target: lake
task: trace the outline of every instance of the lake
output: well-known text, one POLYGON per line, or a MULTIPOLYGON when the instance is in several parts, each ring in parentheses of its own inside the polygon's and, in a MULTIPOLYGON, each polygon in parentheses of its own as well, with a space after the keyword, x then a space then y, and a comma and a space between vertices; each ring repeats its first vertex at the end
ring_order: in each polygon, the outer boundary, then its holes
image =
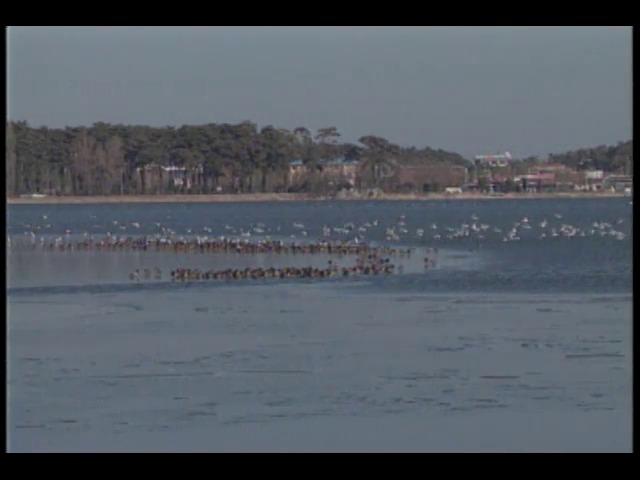
POLYGON ((592 199, 491 200, 185 204, 17 205, 8 206, 8 447, 10 451, 474 451, 632 451, 632 207, 629 198, 592 199), (223 237, 254 241, 270 239, 301 244, 323 240, 410 249, 412 254, 392 257, 397 271, 392 275, 172 282, 170 272, 180 267, 209 269, 326 266, 328 261, 350 266, 355 258, 324 254, 175 253, 171 250, 57 250, 57 246, 88 239, 116 242, 127 237, 168 240, 223 237), (160 271, 162 276, 132 281, 129 274, 146 269, 160 271), (425 269, 424 257, 436 251, 437 264, 425 269))

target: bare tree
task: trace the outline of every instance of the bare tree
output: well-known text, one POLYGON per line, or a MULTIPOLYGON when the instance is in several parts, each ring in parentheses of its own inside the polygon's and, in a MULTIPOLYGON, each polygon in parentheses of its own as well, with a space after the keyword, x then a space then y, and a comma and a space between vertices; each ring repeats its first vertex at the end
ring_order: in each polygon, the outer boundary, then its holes
POLYGON ((75 139, 72 144, 71 152, 74 170, 74 193, 88 195, 92 194, 94 170, 94 150, 95 142, 92 138, 88 136, 86 130, 82 129, 78 136, 75 139))
POLYGON ((7 123, 6 130, 6 183, 7 195, 15 195, 16 193, 16 139, 13 127, 10 123, 7 123))
POLYGON ((107 193, 113 193, 114 188, 121 194, 123 193, 124 185, 124 144, 121 138, 117 136, 111 138, 105 143, 106 161, 106 169, 109 174, 109 184, 107 193))

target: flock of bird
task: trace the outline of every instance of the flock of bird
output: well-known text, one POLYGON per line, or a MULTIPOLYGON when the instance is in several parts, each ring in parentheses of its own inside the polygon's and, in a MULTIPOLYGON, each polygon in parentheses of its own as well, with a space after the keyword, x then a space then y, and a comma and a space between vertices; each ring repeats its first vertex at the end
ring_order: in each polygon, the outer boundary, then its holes
MULTIPOLYGON (((313 267, 286 267, 228 268, 219 270, 195 268, 178 268, 170 272, 171 280, 176 281, 235 280, 290 279, 325 278, 341 276, 343 277, 359 275, 388 275, 401 271, 401 266, 397 268, 390 257, 385 257, 379 249, 370 249, 363 253, 359 254, 353 266, 340 266, 329 259, 325 268, 313 267)), ((151 269, 146 268, 141 271, 137 269, 129 275, 130 279, 137 282, 143 278, 147 280, 151 280, 151 269)), ((162 280, 162 271, 156 267, 154 271, 156 280, 162 280)), ((431 257, 430 266, 435 266, 435 257, 431 257)))
POLYGON ((388 246, 372 246, 367 244, 344 241, 332 241, 322 240, 299 243, 280 240, 265 239, 254 241, 244 238, 199 236, 188 238, 181 236, 176 238, 153 236, 128 237, 108 235, 102 238, 86 235, 80 238, 62 237, 46 239, 42 236, 39 241, 14 241, 9 245, 13 248, 21 248, 31 250, 39 249, 52 252, 105 251, 119 252, 126 251, 155 251, 173 253, 204 253, 253 254, 265 253, 284 254, 324 254, 341 256, 346 255, 360 255, 374 252, 394 256, 410 256, 412 248, 395 248, 388 246))
MULTIPOLYGON (((170 273, 171 281, 265 279, 274 278, 317 278, 359 275, 385 275, 402 272, 402 261, 397 266, 390 260, 397 256, 411 256, 413 249, 410 245, 439 246, 445 242, 471 240, 479 244, 484 241, 515 242, 521 240, 542 240, 550 238, 607 237, 623 241, 627 235, 619 229, 625 221, 622 217, 614 221, 597 220, 578 226, 567 222, 560 213, 533 221, 525 216, 511 223, 503 222, 501 226, 486 224, 475 214, 458 224, 442 224, 427 222, 421 227, 410 227, 404 214, 386 224, 378 219, 359 223, 352 221, 336 225, 324 225, 320 228, 309 229, 300 221, 292 222, 289 227, 280 225, 269 226, 264 223, 253 223, 246 227, 227 225, 182 228, 179 233, 175 227, 157 221, 143 227, 140 221, 121 222, 116 220, 100 225, 96 216, 91 214, 92 230, 102 230, 103 234, 87 231, 79 233, 67 228, 64 235, 46 234, 51 228, 48 217, 44 214, 36 224, 23 223, 24 235, 7 236, 8 249, 41 250, 51 252, 103 251, 155 251, 173 253, 280 254, 279 258, 289 255, 303 255, 323 254, 339 258, 346 256, 356 256, 355 266, 339 266, 330 260, 326 267, 289 267, 230 268, 219 270, 204 268, 177 268, 170 273)), ((162 273, 159 268, 134 270, 128 277, 134 281, 162 279, 162 273)), ((425 268, 437 267, 437 249, 430 248, 424 261, 425 268)))
POLYGON ((475 215, 457 225, 445 225, 433 223, 419 227, 409 228, 404 214, 385 226, 378 219, 358 224, 352 221, 341 225, 324 225, 316 231, 311 231, 300 221, 293 222, 290 229, 279 226, 270 227, 262 223, 250 224, 247 228, 228 225, 185 228, 179 233, 173 228, 158 222, 146 229, 145 234, 135 236, 142 228, 140 221, 125 222, 113 221, 108 225, 93 224, 92 230, 101 229, 107 235, 100 239, 97 232, 86 231, 81 233, 66 229, 64 235, 51 235, 46 232, 52 228, 47 215, 42 216, 42 221, 35 224, 23 223, 24 235, 7 236, 8 247, 26 247, 53 250, 73 250, 87 248, 134 248, 153 245, 169 246, 180 249, 186 245, 188 249, 205 249, 212 245, 216 246, 234 239, 265 239, 269 241, 286 238, 301 239, 304 245, 310 236, 329 241, 340 241, 353 245, 362 245, 374 240, 399 243, 437 243, 447 241, 465 239, 481 242, 485 240, 500 240, 510 242, 531 238, 540 240, 557 237, 565 238, 598 236, 624 240, 627 236, 618 227, 626 220, 620 218, 614 221, 595 220, 588 225, 577 226, 564 221, 561 214, 557 213, 534 223, 526 216, 505 227, 493 226, 483 222, 475 215))

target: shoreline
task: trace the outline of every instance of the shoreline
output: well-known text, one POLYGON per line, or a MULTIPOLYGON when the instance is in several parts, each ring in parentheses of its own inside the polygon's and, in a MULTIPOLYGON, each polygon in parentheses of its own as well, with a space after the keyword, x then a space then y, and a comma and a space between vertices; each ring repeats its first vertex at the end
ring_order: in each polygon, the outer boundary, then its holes
POLYGON ((50 205, 63 204, 112 204, 135 203, 221 203, 244 202, 291 202, 314 201, 427 201, 459 200, 526 199, 530 200, 572 198, 592 198, 633 197, 621 192, 568 192, 564 193, 488 194, 473 193, 451 194, 383 194, 372 197, 360 196, 339 197, 294 193, 217 194, 197 195, 133 195, 91 196, 50 196, 33 198, 29 197, 6 197, 6 205, 46 204, 50 205))

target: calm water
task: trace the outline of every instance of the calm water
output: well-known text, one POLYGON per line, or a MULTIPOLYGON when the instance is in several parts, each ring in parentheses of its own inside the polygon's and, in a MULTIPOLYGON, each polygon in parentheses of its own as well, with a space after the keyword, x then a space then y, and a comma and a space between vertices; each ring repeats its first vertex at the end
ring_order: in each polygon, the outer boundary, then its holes
POLYGON ((631 447, 632 209, 628 198, 603 199, 446 201, 438 202, 313 202, 305 203, 10 206, 6 231, 10 239, 8 278, 8 351, 9 448, 14 451, 178 451, 629 451, 631 447), (303 243, 323 238, 416 248, 411 257, 396 258, 404 273, 387 277, 191 283, 170 283, 168 272, 176 267, 285 266, 325 265, 330 256, 284 255, 178 254, 154 252, 48 252, 15 246, 92 235, 101 239, 108 232, 117 236, 138 236, 276 238, 303 243), (161 268, 163 279, 132 283, 127 276, 134 268, 161 268), (425 270, 422 261, 425 248, 438 248, 438 268, 425 270))

